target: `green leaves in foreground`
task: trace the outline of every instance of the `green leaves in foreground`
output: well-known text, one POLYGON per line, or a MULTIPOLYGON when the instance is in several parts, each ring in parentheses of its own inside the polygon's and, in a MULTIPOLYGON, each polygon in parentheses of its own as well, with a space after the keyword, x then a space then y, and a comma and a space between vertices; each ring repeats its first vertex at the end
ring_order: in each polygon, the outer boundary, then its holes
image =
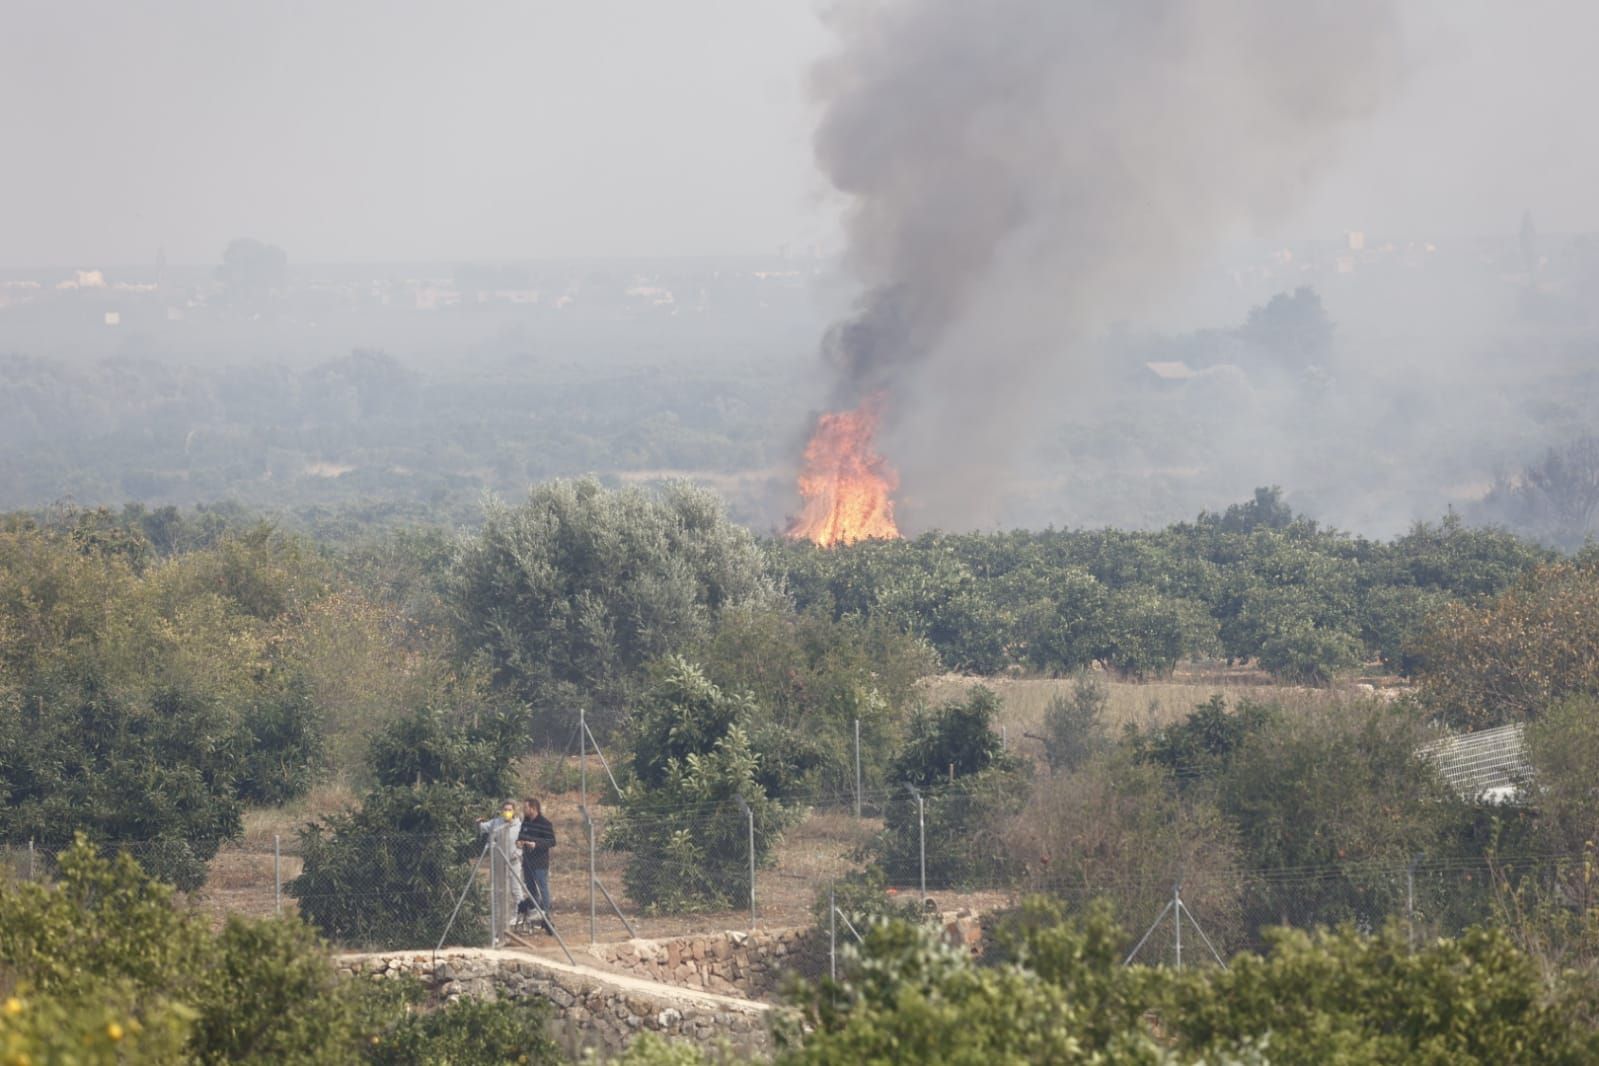
POLYGON ((528 1063, 545 1066, 562 1060, 545 1030, 546 1011, 528 1002, 463 1003, 428 1011, 415 1009, 421 988, 409 982, 340 980, 324 943, 300 921, 231 919, 217 932, 205 915, 179 905, 171 888, 151 879, 126 855, 107 860, 81 837, 59 858, 59 877, 53 884, 0 882, 0 974, 16 988, 0 997, 0 1061, 96 1066, 113 1063, 300 1064, 307 1066, 407 1063, 528 1063))
POLYGON ((1269 1037, 1265 1052, 1273 1066, 1350 1066, 1393 1063, 1463 1066, 1509 1063, 1588 1064, 1599 1058, 1599 1035, 1591 1025, 1592 987, 1565 976, 1549 989, 1533 961, 1498 930, 1473 929, 1455 940, 1440 940, 1411 951, 1401 928, 1391 927, 1370 937, 1348 929, 1310 934, 1295 930, 1274 930, 1267 955, 1237 957, 1228 971, 1203 975, 1194 972, 1170 978, 1161 1014, 1180 1047, 1205 1054, 1241 1046, 1254 1038, 1269 1037))
POLYGON ((1068 921, 1057 903, 1037 899, 993 925, 988 958, 982 964, 942 942, 936 930, 900 922, 873 926, 840 983, 825 982, 807 992, 798 1022, 783 1030, 778 1063, 826 1066, 848 1063, 1271 1064, 1275 1066, 1574 1064, 1597 1061, 1599 1034, 1592 1025, 1592 984, 1566 976, 1550 987, 1534 963, 1500 932, 1475 930, 1456 940, 1432 942, 1412 951, 1400 929, 1365 936, 1350 929, 1322 933, 1275 932, 1266 955, 1235 957, 1230 969, 1175 971, 1121 965, 1125 936, 1101 909, 1068 921))

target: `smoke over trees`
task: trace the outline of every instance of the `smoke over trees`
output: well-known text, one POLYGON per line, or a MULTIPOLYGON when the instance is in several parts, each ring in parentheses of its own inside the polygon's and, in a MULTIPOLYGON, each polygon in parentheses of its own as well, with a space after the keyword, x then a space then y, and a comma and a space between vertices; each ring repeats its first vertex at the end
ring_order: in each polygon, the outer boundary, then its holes
POLYGON ((1517 477, 1499 479, 1478 507, 1476 517, 1504 525, 1520 533, 1564 549, 1578 550, 1593 536, 1599 516, 1599 437, 1585 436, 1557 448, 1550 448, 1542 459, 1526 466, 1517 477))
MULTIPOLYGON (((951 493, 967 519, 990 464, 1003 465, 1035 403, 1071 372, 1074 353, 1106 325, 1138 309, 1220 240, 1293 205, 1332 154, 1340 134, 1374 112, 1400 73, 1395 7, 1381 0, 1309 7, 1264 2, 1115 5, 1016 0, 976 5, 957 0, 887 0, 834 13, 838 48, 815 72, 814 89, 822 108, 814 146, 823 173, 846 198, 847 262, 866 292, 853 316, 831 328, 823 347, 836 373, 836 404, 885 391, 910 491, 934 491, 916 471, 939 470, 939 491, 951 493)), ((930 520, 948 514, 941 499, 924 499, 930 520)))

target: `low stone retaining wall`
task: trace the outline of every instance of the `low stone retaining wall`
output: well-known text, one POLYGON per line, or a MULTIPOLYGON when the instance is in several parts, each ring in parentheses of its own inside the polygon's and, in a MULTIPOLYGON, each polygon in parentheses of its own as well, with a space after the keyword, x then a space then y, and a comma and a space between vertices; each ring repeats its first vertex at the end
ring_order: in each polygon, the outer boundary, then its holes
MULTIPOLYGON (((774 999, 790 974, 813 979, 828 972, 828 931, 808 927, 719 933, 662 940, 639 939, 593 946, 589 950, 610 967, 648 980, 687 988, 758 999, 774 999)), ((964 910, 939 916, 947 941, 977 954, 981 952, 981 922, 977 914, 964 910)), ((840 949, 849 934, 839 927, 840 949)))
MULTIPOLYGON (((640 1031, 710 1045, 725 1041, 738 1053, 764 1052, 769 1047, 768 1004, 756 1000, 775 998, 790 974, 814 978, 827 972, 828 945, 825 929, 796 928, 721 933, 656 941, 641 939, 589 947, 604 968, 571 965, 518 950, 448 949, 435 956, 425 951, 342 955, 336 961, 340 974, 350 979, 388 980, 411 976, 441 1002, 459 997, 539 999, 550 1005, 555 1036, 572 1052, 589 1046, 607 1052, 620 1050, 640 1031)), ((940 916, 946 939, 975 953, 981 951, 981 923, 976 915, 963 911, 940 916)))
POLYGON ((642 978, 687 988, 767 1000, 777 994, 790 973, 813 978, 826 970, 828 945, 825 933, 809 929, 774 929, 749 932, 736 931, 664 940, 635 939, 619 943, 597 945, 589 950, 610 966, 642 978))
POLYGON ((511 950, 457 949, 438 954, 406 952, 339 956, 336 962, 341 975, 351 979, 383 980, 414 976, 435 996, 446 1001, 465 995, 481 998, 532 998, 547 1001, 553 1013, 555 1036, 572 1051, 591 1046, 606 1051, 618 1051, 641 1031, 710 1045, 724 1040, 740 1053, 766 1050, 768 1037, 765 1005, 685 988, 668 990, 622 974, 603 974, 511 950))

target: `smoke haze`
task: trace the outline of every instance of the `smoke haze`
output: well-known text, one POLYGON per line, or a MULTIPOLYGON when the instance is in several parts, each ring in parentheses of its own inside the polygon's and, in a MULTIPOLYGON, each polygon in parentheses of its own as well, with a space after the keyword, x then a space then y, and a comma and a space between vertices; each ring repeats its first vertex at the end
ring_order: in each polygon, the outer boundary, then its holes
POLYGON ((888 393, 882 450, 901 470, 896 516, 906 529, 1165 525, 1280 483, 1291 505, 1327 523, 1382 536, 1449 510, 1580 545, 1579 509, 1527 494, 1526 465, 1599 433, 1599 63, 1599 7, 1553 0, 1296 3, 851 0, 700 0, 696 3, 348 0, 337 4, 8 0, 0 41, 0 94, 9 109, 0 179, 0 507, 238 502, 262 511, 470 522, 485 491, 518 497, 532 481, 591 472, 618 484, 691 476, 725 494, 740 521, 778 532, 799 506, 794 474, 817 413, 888 393))
POLYGON ((823 109, 815 143, 820 167, 845 196, 846 262, 867 289, 859 312, 830 331, 825 347, 840 376, 840 404, 883 390, 923 521, 953 525, 982 512, 1046 395, 1057 388, 1097 387, 1084 349, 1106 326, 1138 312, 1217 245, 1258 221, 1281 218, 1327 166, 1347 128, 1371 116, 1398 83, 1402 65, 1396 11, 1384 0, 1306 5, 1254 2, 1110 4, 1015 0, 976 5, 957 0, 846 5, 833 19, 841 47, 819 67, 814 84, 823 109))

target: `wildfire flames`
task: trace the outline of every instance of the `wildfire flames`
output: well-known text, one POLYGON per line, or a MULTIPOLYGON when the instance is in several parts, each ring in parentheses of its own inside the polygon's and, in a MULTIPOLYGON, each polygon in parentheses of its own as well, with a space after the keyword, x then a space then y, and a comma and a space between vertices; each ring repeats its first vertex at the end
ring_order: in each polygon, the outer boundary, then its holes
POLYGON ((895 539, 901 537, 894 520, 891 495, 898 486, 898 476, 872 445, 879 417, 879 403, 870 399, 855 410, 822 414, 804 454, 804 468, 797 482, 805 506, 788 530, 788 536, 826 547, 872 538, 895 539))

